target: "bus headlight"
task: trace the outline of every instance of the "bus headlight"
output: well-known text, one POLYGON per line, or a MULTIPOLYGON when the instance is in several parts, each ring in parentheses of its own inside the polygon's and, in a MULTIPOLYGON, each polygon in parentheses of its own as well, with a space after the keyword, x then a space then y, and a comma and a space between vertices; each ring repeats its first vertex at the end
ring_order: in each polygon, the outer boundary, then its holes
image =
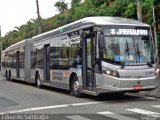
POLYGON ((160 69, 158 67, 155 71, 155 74, 158 75, 159 75, 160 71, 160 69))
POLYGON ((116 71, 109 69, 105 70, 103 70, 103 73, 107 75, 115 77, 119 77, 119 73, 116 71))

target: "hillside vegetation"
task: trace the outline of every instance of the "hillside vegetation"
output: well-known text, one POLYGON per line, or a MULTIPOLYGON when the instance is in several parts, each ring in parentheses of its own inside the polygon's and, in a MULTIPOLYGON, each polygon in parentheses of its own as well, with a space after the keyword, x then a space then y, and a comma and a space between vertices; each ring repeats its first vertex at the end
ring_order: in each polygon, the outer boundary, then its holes
MULTIPOLYGON (((71 4, 71 8, 69 10, 67 4, 63 1, 55 2, 57 3, 52 5, 54 6, 52 7, 56 6, 60 13, 59 14, 47 19, 42 18, 43 32, 45 32, 51 30, 69 23, 85 17, 92 16, 117 16, 135 19, 137 19, 136 2, 138 0, 85 0, 82 4, 80 1, 82 0, 72 0, 71 4)), ((3 49, 4 49, 12 44, 13 44, 24 39, 30 38, 38 34, 38 19, 30 19, 26 24, 22 25, 19 27, 15 27, 15 29, 9 32, 2 38, 3 42, 3 49)), ((159 0, 141 0, 142 9, 143 15, 143 22, 153 25, 152 8, 153 3, 154 3, 156 7, 156 11, 157 27, 159 22, 160 24, 160 4, 159 0)), ((159 40, 160 42, 160 29, 158 32, 159 40)), ((53 4, 54 3, 54 0, 53 0, 53 4)))

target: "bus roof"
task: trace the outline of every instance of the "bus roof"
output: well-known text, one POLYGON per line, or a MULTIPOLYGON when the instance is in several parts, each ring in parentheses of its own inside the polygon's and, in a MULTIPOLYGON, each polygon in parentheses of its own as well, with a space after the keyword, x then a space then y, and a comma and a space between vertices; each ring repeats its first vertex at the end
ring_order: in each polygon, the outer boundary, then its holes
POLYGON ((118 17, 114 17, 100 16, 97 16, 93 17, 87 17, 76 21, 61 27, 42 34, 36 36, 32 38, 33 42, 35 40, 44 38, 49 37, 62 33, 67 32, 71 30, 84 28, 95 25, 99 26, 104 25, 115 25, 132 26, 138 26, 149 27, 149 25, 137 20, 125 18, 118 17))
POLYGON ((25 41, 26 40, 22 40, 22 41, 16 43, 10 46, 3 51, 2 52, 8 51, 21 46, 24 45, 25 41))
MULTIPOLYGON (((96 26, 107 25, 115 25, 132 26, 140 26, 149 27, 149 25, 141 22, 141 21, 125 18, 117 17, 115 17, 99 16, 94 16, 96 17, 87 17, 76 21, 66 25, 58 28, 41 34, 33 37, 33 38, 30 39, 33 41, 35 41, 40 39, 49 37, 60 34, 61 33, 67 32, 71 30, 85 28, 91 26, 98 25, 96 26)), ((12 45, 4 50, 5 51, 7 51, 13 48, 15 48, 24 44, 25 40, 21 41, 12 45)))

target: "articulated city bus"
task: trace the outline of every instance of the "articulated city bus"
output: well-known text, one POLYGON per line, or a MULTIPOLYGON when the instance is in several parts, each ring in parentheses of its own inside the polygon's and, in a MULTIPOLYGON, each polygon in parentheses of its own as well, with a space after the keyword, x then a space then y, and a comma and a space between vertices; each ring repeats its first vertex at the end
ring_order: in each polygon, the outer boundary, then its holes
POLYGON ((119 93, 144 91, 155 89, 158 85, 158 74, 159 70, 157 66, 157 54, 152 34, 151 27, 148 25, 139 21, 130 19, 115 17, 87 17, 56 29, 19 42, 5 49, 2 53, 2 72, 6 77, 7 81, 12 79, 21 80, 31 83, 35 83, 38 88, 44 85, 63 89, 70 90, 71 94, 78 97, 83 93, 94 95, 98 95, 102 93, 115 92, 119 93))

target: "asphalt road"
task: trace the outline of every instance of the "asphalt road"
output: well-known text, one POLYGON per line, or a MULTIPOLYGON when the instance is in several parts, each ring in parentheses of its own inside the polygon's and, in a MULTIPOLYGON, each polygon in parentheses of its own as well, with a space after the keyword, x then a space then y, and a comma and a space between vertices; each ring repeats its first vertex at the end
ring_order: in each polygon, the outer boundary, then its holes
POLYGON ((39 89, 32 85, 21 82, 12 82, 4 80, 4 78, 0 76, 0 119, 6 120, 15 119, 34 120, 32 119, 41 120, 160 120, 160 100, 158 97, 150 96, 143 94, 134 94, 128 93, 123 96, 111 95, 105 95, 96 97, 87 95, 82 98, 77 98, 69 95, 68 91, 47 87, 42 88, 44 89, 39 89))

